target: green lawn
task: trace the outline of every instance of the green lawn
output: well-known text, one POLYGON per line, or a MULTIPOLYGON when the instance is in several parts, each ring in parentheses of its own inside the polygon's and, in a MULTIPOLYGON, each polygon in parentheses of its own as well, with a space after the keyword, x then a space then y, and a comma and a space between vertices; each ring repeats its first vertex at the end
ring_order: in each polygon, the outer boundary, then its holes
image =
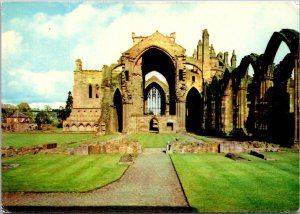
POLYGON ((189 135, 197 139, 202 140, 202 141, 207 143, 214 142, 214 140, 210 139, 210 138, 198 135, 190 133, 189 134, 189 135))
POLYGON ((195 208, 198 212, 287 212, 296 211, 299 207, 299 158, 298 153, 288 152, 280 153, 266 153, 267 157, 277 159, 274 161, 267 161, 245 154, 241 156, 252 160, 250 161, 234 161, 228 158, 224 157, 224 154, 172 154, 171 157, 178 173, 187 197, 191 207, 195 208))
POLYGON ((14 163, 21 164, 16 168, 2 171, 2 191, 7 192, 23 191, 28 192, 83 192, 97 188, 107 184, 121 177, 127 167, 126 165, 121 165, 117 164, 121 156, 122 155, 90 155, 86 156, 80 155, 51 155, 30 155, 26 156, 9 158, 2 160, 3 163, 14 163))
POLYGON ((95 137, 95 133, 12 133, 2 133, 2 148, 11 146, 15 148, 19 148, 26 147, 34 145, 41 145, 50 143, 65 144, 63 147, 66 148, 70 147, 74 148, 79 146, 80 144, 90 142, 102 141, 114 138, 118 136, 118 134, 107 135, 95 137), (75 144, 67 144, 73 142, 75 144))
POLYGON ((178 137, 180 141, 184 141, 189 142, 189 139, 181 137, 178 135, 174 133, 169 133, 171 134, 132 134, 125 138, 127 139, 138 140, 138 141, 142 146, 144 148, 165 148, 168 142, 171 141, 175 141, 178 137))
POLYGON ((81 144, 95 142, 101 142, 113 139, 121 135, 117 133, 113 134, 109 134, 101 136, 94 136, 84 139, 80 140, 76 142, 62 144, 59 148, 61 150, 63 150, 67 148, 78 148, 81 144))

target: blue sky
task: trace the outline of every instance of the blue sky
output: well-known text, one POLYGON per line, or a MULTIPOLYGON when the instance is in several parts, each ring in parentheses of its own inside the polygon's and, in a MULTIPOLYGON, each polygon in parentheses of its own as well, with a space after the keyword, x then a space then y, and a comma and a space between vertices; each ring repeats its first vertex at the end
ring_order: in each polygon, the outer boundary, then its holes
MULTIPOLYGON (((122 53, 132 46, 131 33, 134 32, 138 35, 149 35, 157 30, 166 35, 176 31, 176 42, 187 49, 187 55, 191 55, 202 35, 202 30, 207 28, 210 35, 210 41, 214 46, 216 53, 227 51, 231 54, 234 48, 239 62, 243 56, 252 53, 262 54, 272 33, 283 28, 291 28, 299 31, 299 6, 293 1, 262 2, 258 1, 208 2, 203 1, 179 2, 151 2, 139 1, 123 3, 119 2, 109 3, 104 1, 100 2, 64 2, 2 2, 1 13, 2 30, 1 32, 2 46, 1 70, 2 102, 16 104, 27 101, 32 107, 42 107, 47 104, 55 108, 65 104, 68 91, 72 91, 74 63, 75 59, 82 58, 84 69, 101 69, 104 64, 110 64, 116 62, 122 53)), ((275 60, 279 61, 288 50, 283 44, 275 60)))

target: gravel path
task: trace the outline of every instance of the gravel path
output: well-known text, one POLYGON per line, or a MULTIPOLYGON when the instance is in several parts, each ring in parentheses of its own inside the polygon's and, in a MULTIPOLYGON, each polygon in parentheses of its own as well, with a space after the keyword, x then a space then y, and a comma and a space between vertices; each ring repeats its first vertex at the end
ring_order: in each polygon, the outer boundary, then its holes
POLYGON ((12 206, 16 205, 21 206, 159 206, 182 207, 188 207, 185 196, 183 192, 169 156, 161 151, 163 149, 144 149, 143 153, 139 155, 135 162, 126 172, 122 178, 118 181, 99 189, 94 190, 86 193, 23 193, 19 192, 15 193, 2 193, 2 204, 5 206, 12 206))

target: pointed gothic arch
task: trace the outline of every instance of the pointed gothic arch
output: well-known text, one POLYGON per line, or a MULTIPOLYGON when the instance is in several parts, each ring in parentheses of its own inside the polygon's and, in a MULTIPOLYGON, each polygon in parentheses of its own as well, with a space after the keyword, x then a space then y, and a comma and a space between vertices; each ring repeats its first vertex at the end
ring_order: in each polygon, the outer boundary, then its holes
POLYGON ((187 94, 186 99, 186 121, 185 126, 186 124, 186 130, 189 132, 198 133, 198 134, 202 131, 203 113, 203 101, 200 94, 196 88, 194 87, 192 87, 187 94))
POLYGON ((166 94, 164 90, 158 83, 154 82, 151 82, 147 87, 144 92, 144 113, 147 114, 161 115, 165 115, 166 109, 166 94))
POLYGON ((122 132, 123 130, 123 112, 122 101, 122 97, 119 89, 116 89, 115 94, 114 92, 113 102, 116 109, 117 115, 117 125, 118 123, 117 128, 118 132, 122 132))
POLYGON ((140 56, 142 60, 141 66, 143 81, 143 87, 145 87, 145 75, 153 71, 157 71, 158 72, 165 77, 168 86, 169 92, 166 94, 169 94, 169 111, 170 115, 175 115, 176 113, 176 94, 175 85, 176 85, 175 81, 176 73, 174 63, 170 55, 164 51, 154 46, 150 47, 140 56))

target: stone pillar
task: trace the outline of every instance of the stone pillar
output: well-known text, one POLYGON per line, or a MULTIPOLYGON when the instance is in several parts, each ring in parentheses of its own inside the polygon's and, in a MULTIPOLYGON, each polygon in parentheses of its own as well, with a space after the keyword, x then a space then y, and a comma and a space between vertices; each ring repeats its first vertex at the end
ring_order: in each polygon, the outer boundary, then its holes
POLYGON ((267 130, 268 130, 267 118, 268 110, 269 112, 267 100, 265 98, 266 92, 267 92, 269 88, 273 86, 273 74, 274 68, 273 64, 270 65, 268 65, 266 72, 265 71, 264 75, 260 81, 260 85, 259 98, 257 104, 259 108, 257 110, 258 118, 258 123, 256 124, 256 128, 259 133, 264 135, 265 136, 267 130))
POLYGON ((237 128, 240 129, 242 128, 242 90, 240 89, 237 94, 237 128))
POLYGON ((186 130, 185 128, 186 120, 185 122, 186 118, 186 102, 184 101, 179 101, 178 104, 179 109, 178 110, 178 114, 179 122, 178 126, 179 130, 186 130))
POLYGON ((203 65, 209 63, 210 54, 209 53, 209 34, 206 28, 205 30, 203 30, 202 38, 203 42, 202 55, 202 59, 203 65))
POLYGON ((202 130, 206 131, 207 129, 206 125, 206 121, 207 117, 206 119, 208 113, 207 110, 207 97, 206 92, 202 94, 206 94, 203 96, 203 108, 202 123, 202 130))
POLYGON ((137 63, 135 65, 132 72, 131 79, 131 83, 132 97, 134 104, 133 109, 134 107, 134 113, 139 115, 143 115, 144 113, 144 91, 143 86, 144 88, 143 82, 142 71, 141 67, 142 63, 142 59, 139 59, 137 63))
POLYGON ((240 123, 241 128, 245 131, 245 124, 248 114, 246 108, 247 110, 247 90, 244 88, 242 88, 241 91, 241 119, 240 123))
POLYGON ((241 85, 239 89, 237 98, 238 102, 238 113, 237 128, 242 129, 246 132, 245 127, 245 122, 247 118, 248 114, 247 109, 247 79, 242 79, 241 81, 241 85))
POLYGON ((228 52, 224 52, 224 58, 225 66, 228 66, 228 52))
POLYGON ((294 59, 294 80, 295 84, 294 89, 294 146, 299 146, 299 104, 299 82, 299 58, 298 54, 295 54, 294 59))
POLYGON ((75 71, 82 71, 82 61, 79 59, 78 58, 75 62, 75 71))
POLYGON ((232 96, 229 94, 227 94, 223 96, 221 102, 221 118, 222 125, 221 130, 227 135, 229 135, 232 130, 233 125, 232 116, 232 112, 233 108, 232 107, 232 96))
POLYGON ((202 62, 202 50, 203 52, 202 48, 202 44, 201 40, 198 41, 197 50, 197 59, 202 62))
POLYGON ((236 57, 235 50, 233 50, 231 60, 231 67, 235 68, 236 66, 236 57))
POLYGON ((169 116, 169 112, 170 108, 169 101, 166 102, 165 115, 168 116, 169 116))
POLYGON ((203 29, 202 39, 203 43, 202 44, 202 64, 203 78, 207 80, 207 79, 211 79, 210 64, 210 59, 209 42, 209 34, 206 28, 204 31, 203 29))
POLYGON ((216 114, 216 97, 214 94, 211 99, 211 113, 210 117, 211 119, 210 124, 211 132, 212 130, 215 131, 216 114))

